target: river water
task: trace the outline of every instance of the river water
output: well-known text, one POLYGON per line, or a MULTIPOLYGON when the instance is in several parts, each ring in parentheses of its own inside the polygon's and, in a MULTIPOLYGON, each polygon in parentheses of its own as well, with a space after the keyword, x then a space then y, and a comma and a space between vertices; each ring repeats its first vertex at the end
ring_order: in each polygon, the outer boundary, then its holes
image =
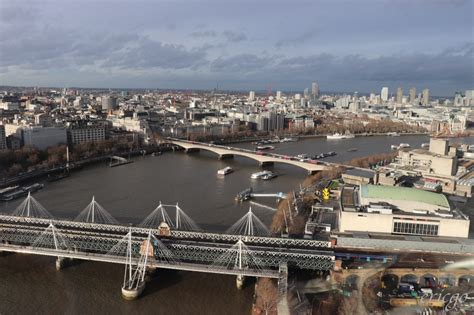
MULTIPOLYGON (((287 192, 296 187, 306 176, 306 171, 289 165, 277 164, 270 168, 281 176, 269 181, 250 180, 251 173, 261 170, 255 161, 238 157, 231 160, 219 161, 213 153, 203 151, 187 155, 183 152, 169 153, 154 157, 150 156, 137 158, 134 163, 113 168, 100 164, 89 166, 60 181, 45 184, 45 188, 33 195, 54 217, 73 218, 90 202, 92 195, 117 220, 124 223, 138 223, 150 213, 160 202, 179 205, 202 229, 212 231, 224 231, 245 214, 249 207, 249 203, 235 204, 234 197, 239 192, 251 186, 255 192, 287 192), (225 177, 217 177, 216 171, 229 165, 236 171, 225 177)), ((81 262, 57 272, 52 258, 4 254, 0 259, 0 314, 25 313, 135 313, 178 314, 249 314, 253 292, 251 284, 241 291, 235 288, 235 278, 230 276, 213 275, 159 270, 153 280, 148 283, 143 297, 135 301, 123 301, 119 295, 123 274, 123 267, 110 264, 81 262)), ((297 142, 276 144, 273 152, 294 155, 305 153, 311 155, 334 150, 338 155, 326 159, 327 161, 342 162, 355 158, 383 152, 390 152, 390 144, 409 143, 413 149, 430 140, 425 136, 413 136, 391 137, 381 136, 329 141, 319 138, 301 140, 297 142), (351 148, 358 148, 356 152, 346 152, 351 148)), ((270 223, 274 211, 254 205, 252 211, 266 224, 270 223)), ((0 204, 0 212, 11 212, 22 200, 0 204)), ((271 199, 257 201, 272 207, 276 206, 275 200, 271 199)), ((248 148, 254 147, 249 143, 233 145, 248 148)), ((474 143, 474 138, 454 140, 474 143)))

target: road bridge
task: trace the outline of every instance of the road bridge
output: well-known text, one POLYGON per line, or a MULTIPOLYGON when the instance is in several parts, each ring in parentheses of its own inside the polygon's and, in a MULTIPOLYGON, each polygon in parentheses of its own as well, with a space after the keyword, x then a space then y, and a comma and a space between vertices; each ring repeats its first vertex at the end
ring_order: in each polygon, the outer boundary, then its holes
POLYGON ((334 166, 342 166, 338 164, 309 159, 303 159, 291 156, 260 151, 255 151, 247 149, 233 147, 192 141, 183 140, 174 138, 167 138, 167 142, 183 148, 188 152, 203 150, 212 152, 218 155, 219 159, 230 158, 234 156, 240 156, 252 159, 258 162, 261 166, 272 165, 275 163, 281 163, 296 166, 305 169, 310 174, 320 171, 331 169, 334 166))

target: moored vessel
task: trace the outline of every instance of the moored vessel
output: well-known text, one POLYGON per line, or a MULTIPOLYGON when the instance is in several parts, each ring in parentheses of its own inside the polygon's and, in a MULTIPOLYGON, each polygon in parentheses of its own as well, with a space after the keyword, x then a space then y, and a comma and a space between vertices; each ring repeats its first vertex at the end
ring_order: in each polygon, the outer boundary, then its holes
POLYGON ((217 174, 220 175, 225 175, 229 174, 233 172, 233 169, 230 167, 228 166, 224 168, 217 171, 217 174))

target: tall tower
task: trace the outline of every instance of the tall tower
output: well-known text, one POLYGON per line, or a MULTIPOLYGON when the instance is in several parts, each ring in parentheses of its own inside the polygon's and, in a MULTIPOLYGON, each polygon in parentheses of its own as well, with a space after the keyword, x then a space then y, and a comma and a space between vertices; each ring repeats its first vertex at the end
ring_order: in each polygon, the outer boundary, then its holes
POLYGON ((426 106, 429 105, 430 99, 430 93, 429 89, 423 89, 422 94, 422 105, 426 106))
POLYGON ((312 91, 312 97, 315 98, 319 97, 319 93, 320 93, 319 87, 317 83, 318 82, 312 82, 312 88, 311 93, 312 91))
POLYGON ((250 91, 249 93, 249 97, 248 99, 249 101, 253 101, 255 98, 255 93, 254 91, 250 91))
POLYGON ((403 89, 400 87, 397 88, 396 101, 399 105, 400 104, 402 103, 403 95, 403 89))
POLYGON ((409 90, 409 102, 412 104, 414 104, 416 99, 416 89, 415 87, 411 87, 409 90))
POLYGON ((383 87, 381 91, 381 98, 383 102, 387 102, 388 101, 389 91, 388 87, 383 87))

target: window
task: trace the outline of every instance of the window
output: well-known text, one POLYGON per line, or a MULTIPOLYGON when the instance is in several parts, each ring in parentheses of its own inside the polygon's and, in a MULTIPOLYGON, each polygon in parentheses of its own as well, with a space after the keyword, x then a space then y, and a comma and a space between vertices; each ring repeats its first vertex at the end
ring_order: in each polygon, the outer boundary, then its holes
POLYGON ((428 235, 437 236, 438 234, 438 225, 432 224, 411 223, 407 222, 394 222, 393 229, 393 233, 402 234, 424 235, 428 235))

